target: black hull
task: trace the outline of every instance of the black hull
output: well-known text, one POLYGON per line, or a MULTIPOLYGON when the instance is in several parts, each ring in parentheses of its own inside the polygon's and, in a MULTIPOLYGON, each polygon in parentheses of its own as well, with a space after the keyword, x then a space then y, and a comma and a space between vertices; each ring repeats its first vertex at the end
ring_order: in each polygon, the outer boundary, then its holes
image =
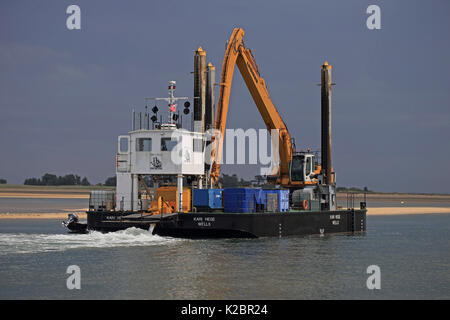
POLYGON ((70 233, 86 233, 88 225, 85 223, 74 222, 70 223, 66 226, 70 231, 70 233))
POLYGON ((146 217, 135 217, 136 213, 135 212, 125 213, 120 212, 88 211, 87 214, 87 225, 89 230, 104 232, 113 232, 127 229, 133 227, 148 230, 150 229, 151 225, 155 223, 155 218, 151 219, 146 217))
POLYGON ((280 213, 181 213, 162 218, 158 216, 146 217, 135 217, 118 213, 88 212, 88 229, 105 232, 121 230, 132 227, 148 229, 154 224, 153 234, 172 237, 197 239, 202 238, 246 238, 269 237, 281 237, 297 235, 306 235, 362 232, 366 231, 366 209, 361 210, 311 211, 280 213))

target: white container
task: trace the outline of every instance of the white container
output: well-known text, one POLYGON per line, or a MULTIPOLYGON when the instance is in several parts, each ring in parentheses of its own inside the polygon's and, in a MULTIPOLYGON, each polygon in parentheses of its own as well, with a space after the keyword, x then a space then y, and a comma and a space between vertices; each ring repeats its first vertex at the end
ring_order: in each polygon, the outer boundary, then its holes
POLYGON ((89 210, 92 211, 110 211, 114 209, 115 199, 115 192, 112 190, 92 190, 90 194, 89 205, 89 210))

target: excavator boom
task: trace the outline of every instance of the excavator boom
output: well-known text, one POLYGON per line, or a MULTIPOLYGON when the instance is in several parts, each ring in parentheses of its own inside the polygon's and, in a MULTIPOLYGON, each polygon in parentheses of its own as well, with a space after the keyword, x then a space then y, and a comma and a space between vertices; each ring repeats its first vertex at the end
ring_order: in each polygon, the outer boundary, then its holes
POLYGON ((220 169, 220 160, 222 155, 223 139, 225 133, 231 87, 234 70, 236 64, 262 117, 268 131, 274 129, 279 131, 279 146, 280 166, 279 166, 277 183, 286 186, 290 184, 290 180, 289 165, 292 158, 293 150, 291 137, 285 124, 271 100, 264 80, 261 76, 250 49, 246 48, 243 42, 244 31, 240 28, 235 28, 228 42, 223 62, 222 69, 216 126, 220 133, 220 137, 217 140, 212 151, 210 180, 213 184, 218 180, 220 169))

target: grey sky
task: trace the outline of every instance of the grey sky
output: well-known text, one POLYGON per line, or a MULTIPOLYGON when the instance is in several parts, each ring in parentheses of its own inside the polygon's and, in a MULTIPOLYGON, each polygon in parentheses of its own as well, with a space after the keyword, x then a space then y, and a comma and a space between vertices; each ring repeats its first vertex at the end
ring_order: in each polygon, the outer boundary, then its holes
MULTIPOLYGON (((333 92, 333 162, 339 186, 364 186, 381 191, 449 193, 450 81, 449 1, 270 1, 31 1, 5 0, 0 2, 0 177, 11 183, 23 183, 24 179, 49 172, 58 174, 75 173, 85 176, 95 183, 113 175, 117 136, 130 130, 130 108, 144 109, 146 96, 167 96, 167 81, 177 80, 177 95, 192 95, 193 52, 200 44, 207 52, 207 59, 216 65, 219 79, 225 44, 235 26, 244 27, 246 45, 251 48, 272 98, 296 140, 297 146, 318 149, 320 141, 320 66, 326 59, 333 67, 333 81, 337 83, 333 92), (81 31, 69 31, 66 27, 66 7, 74 3, 81 7, 81 31), (370 31, 366 27, 366 9, 371 3, 381 6, 381 30, 370 31)), ((227 128, 264 128, 263 123, 240 75, 236 69, 232 90, 227 128)), ((224 172, 241 174, 248 178, 258 173, 257 168, 227 167, 224 172)))

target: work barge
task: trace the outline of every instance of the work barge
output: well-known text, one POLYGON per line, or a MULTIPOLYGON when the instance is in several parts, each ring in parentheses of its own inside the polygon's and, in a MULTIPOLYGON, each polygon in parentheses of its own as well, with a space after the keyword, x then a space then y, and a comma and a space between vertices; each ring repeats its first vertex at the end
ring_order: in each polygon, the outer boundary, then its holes
POLYGON ((206 53, 200 46, 194 53, 194 88, 192 97, 175 97, 176 81, 170 81, 168 86, 169 96, 161 98, 145 98, 145 112, 132 112, 131 131, 118 137, 116 161, 116 190, 96 190, 91 192, 87 214, 87 223, 80 223, 73 214, 64 225, 73 232, 85 232, 90 230, 112 232, 134 227, 149 230, 155 235, 188 238, 246 238, 345 233, 357 233, 366 231, 366 205, 365 198, 356 209, 354 201, 347 201, 346 209, 337 206, 335 173, 332 166, 331 141, 331 66, 326 61, 321 67, 321 158, 311 150, 297 151, 294 141, 269 96, 266 84, 250 50, 243 43, 243 29, 236 28, 228 42, 222 67, 221 81, 217 84, 215 80, 215 67, 210 63, 206 65, 206 53), (266 185, 250 188, 221 188, 219 178, 222 150, 233 72, 236 64, 270 133, 276 131, 277 135, 271 137, 272 149, 277 145, 278 151, 271 175, 266 176, 266 185), (162 102, 168 106, 167 114, 161 114, 157 105, 162 102), (221 87, 216 108, 215 85, 221 87), (184 109, 181 115, 177 107, 179 101, 184 101, 184 109), (189 101, 193 102, 193 112, 189 101))

